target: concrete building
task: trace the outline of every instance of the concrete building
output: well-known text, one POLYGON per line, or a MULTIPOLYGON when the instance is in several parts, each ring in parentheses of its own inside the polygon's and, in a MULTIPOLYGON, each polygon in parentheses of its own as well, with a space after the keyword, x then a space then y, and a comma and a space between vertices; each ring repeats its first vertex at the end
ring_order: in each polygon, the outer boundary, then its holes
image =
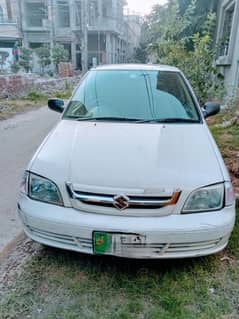
POLYGON ((225 85, 229 96, 234 96, 238 90, 239 82, 239 0, 219 0, 218 5, 218 19, 217 38, 218 56, 216 64, 220 71, 223 75, 225 80, 225 85))
POLYGON ((141 27, 143 23, 143 18, 138 15, 134 13, 130 13, 128 10, 124 16, 125 29, 124 30, 124 37, 126 40, 126 58, 127 62, 135 62, 134 59, 137 47, 139 46, 141 34, 141 27))
POLYGON ((75 69, 83 69, 84 72, 91 66, 95 64, 102 64, 127 62, 127 47, 130 45, 127 36, 127 26, 124 19, 123 9, 125 2, 124 0, 19 0, 19 4, 21 20, 21 27, 23 35, 23 45, 33 49, 45 45, 47 45, 52 48, 57 44, 62 44, 69 52, 72 63, 75 69))
POLYGON ((20 44, 22 36, 21 36, 19 16, 18 4, 18 0, 0 0, 0 52, 7 52, 9 55, 6 62, 2 67, 3 69, 8 68, 13 58, 12 53, 14 45, 17 41, 20 44))

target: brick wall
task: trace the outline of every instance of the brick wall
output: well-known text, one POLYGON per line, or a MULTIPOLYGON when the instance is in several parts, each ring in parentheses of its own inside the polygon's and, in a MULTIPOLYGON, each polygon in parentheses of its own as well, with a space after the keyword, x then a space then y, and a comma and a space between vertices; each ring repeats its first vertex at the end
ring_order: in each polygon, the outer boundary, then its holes
POLYGON ((61 62, 60 64, 59 62, 58 68, 59 76, 62 77, 72 77, 74 73, 73 68, 71 63, 69 63, 61 62))
POLYGON ((0 76, 0 95, 1 95, 3 96, 7 94, 6 90, 7 88, 7 79, 4 77, 0 76))
POLYGON ((80 77, 70 77, 55 79, 47 79, 37 78, 33 75, 2 75, 0 78, 0 98, 15 97, 23 97, 27 95, 31 91, 37 91, 50 96, 58 92, 64 92, 69 85, 72 89, 78 84, 80 77))
POLYGON ((26 78, 20 75, 11 75, 7 76, 0 76, 0 97, 7 97, 24 96, 26 91, 30 86, 31 84, 30 82, 26 80, 26 78))

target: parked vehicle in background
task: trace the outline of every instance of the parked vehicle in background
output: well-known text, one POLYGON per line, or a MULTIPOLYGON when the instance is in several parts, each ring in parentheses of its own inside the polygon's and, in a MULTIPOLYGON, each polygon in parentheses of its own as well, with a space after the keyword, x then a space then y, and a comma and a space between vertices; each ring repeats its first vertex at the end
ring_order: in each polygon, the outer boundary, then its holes
POLYGON ((206 103, 202 111, 187 80, 177 68, 157 65, 112 65, 94 68, 84 77, 65 109, 62 101, 58 99, 49 99, 49 108, 63 113, 61 121, 41 145, 27 168, 22 181, 18 209, 27 235, 34 240, 47 245, 92 254, 103 254, 134 258, 176 258, 201 256, 218 252, 226 247, 235 222, 235 198, 229 175, 216 145, 205 122, 205 118, 218 113, 221 107, 215 103, 206 103))

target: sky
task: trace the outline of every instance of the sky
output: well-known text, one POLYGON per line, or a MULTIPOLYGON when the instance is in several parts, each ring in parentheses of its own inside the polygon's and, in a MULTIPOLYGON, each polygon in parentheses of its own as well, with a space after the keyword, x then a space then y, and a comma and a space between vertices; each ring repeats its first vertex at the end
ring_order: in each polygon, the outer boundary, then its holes
POLYGON ((163 4, 167 2, 167 0, 127 0, 129 9, 136 12, 142 14, 140 15, 144 15, 150 13, 151 10, 153 5, 158 4, 163 4))

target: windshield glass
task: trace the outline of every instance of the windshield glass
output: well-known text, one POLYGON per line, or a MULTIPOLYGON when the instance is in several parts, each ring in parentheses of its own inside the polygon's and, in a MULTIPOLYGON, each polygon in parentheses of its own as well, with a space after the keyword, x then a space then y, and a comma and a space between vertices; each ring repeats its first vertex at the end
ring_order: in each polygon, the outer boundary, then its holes
POLYGON ((64 118, 71 118, 81 120, 101 119, 104 120, 118 120, 153 121, 168 120, 198 122, 200 121, 197 110, 188 88, 179 72, 159 71, 121 70, 91 70, 83 80, 71 100, 64 115, 64 118))

